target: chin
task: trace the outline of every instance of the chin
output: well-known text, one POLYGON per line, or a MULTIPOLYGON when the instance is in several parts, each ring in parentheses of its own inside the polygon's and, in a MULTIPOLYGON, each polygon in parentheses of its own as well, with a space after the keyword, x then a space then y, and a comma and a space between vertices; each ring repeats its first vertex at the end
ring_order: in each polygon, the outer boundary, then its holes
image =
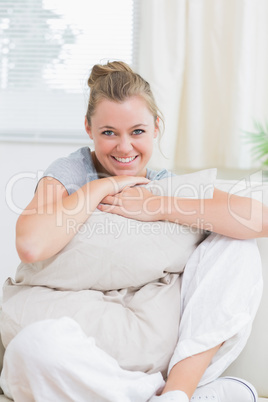
POLYGON ((123 175, 130 176, 137 176, 138 174, 138 173, 133 171, 127 170, 121 170, 123 171, 119 171, 113 174, 117 176, 123 175))

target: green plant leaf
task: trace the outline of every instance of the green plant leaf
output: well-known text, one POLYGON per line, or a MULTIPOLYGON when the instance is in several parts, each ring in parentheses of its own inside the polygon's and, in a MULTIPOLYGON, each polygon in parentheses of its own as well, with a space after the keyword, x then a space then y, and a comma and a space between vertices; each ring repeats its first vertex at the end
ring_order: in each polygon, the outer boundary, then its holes
POLYGON ((266 122, 265 126, 261 123, 254 119, 253 123, 254 127, 256 130, 256 132, 252 132, 244 131, 242 137, 245 143, 248 144, 252 144, 252 150, 251 148, 252 157, 256 160, 260 160, 262 165, 268 166, 268 122, 266 122), (261 160, 265 157, 267 157, 263 160, 261 160))

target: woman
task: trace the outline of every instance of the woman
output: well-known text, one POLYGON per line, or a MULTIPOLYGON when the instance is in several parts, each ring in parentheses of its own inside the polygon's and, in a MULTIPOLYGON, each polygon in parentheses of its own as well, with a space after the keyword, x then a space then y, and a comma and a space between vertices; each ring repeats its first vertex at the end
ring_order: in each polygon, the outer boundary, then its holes
MULTIPOLYGON (((148 83, 122 62, 111 62, 103 66, 95 64, 89 77, 90 97, 85 122, 85 130, 94 142, 95 151, 89 152, 84 147, 67 158, 58 160, 48 168, 39 182, 33 199, 17 221, 16 241, 17 251, 22 261, 32 263, 52 257, 67 245, 96 208, 108 212, 143 221, 154 221, 165 220, 185 225, 200 226, 218 234, 211 239, 211 235, 199 246, 190 262, 194 271, 198 265, 205 278, 213 271, 215 263, 215 276, 226 269, 226 262, 237 270, 245 269, 245 273, 256 270, 253 280, 257 289, 261 287, 259 256, 252 238, 268 236, 268 210, 258 202, 235 196, 228 200, 228 194, 215 189, 213 199, 204 200, 202 204, 197 200, 192 200, 155 196, 144 188, 139 188, 140 197, 133 200, 137 190, 134 186, 145 184, 152 180, 167 177, 170 173, 164 170, 159 173, 146 168, 152 153, 154 139, 159 135, 159 113, 148 83), (207 257, 215 248, 218 262, 211 262, 207 257), (67 231, 69 219, 75 220, 76 230, 67 231), (235 215, 247 220, 247 226, 237 220, 235 215), (239 261, 239 254, 248 260, 239 261), (61 225, 56 224, 60 214, 61 225)), ((181 325, 181 335, 169 368, 169 375, 160 395, 152 397, 151 401, 173 401, 187 402, 192 398, 204 401, 210 399, 223 402, 254 401, 256 397, 254 389, 244 382, 232 379, 214 380, 220 375, 227 363, 236 357, 245 343, 259 300, 256 296, 249 318, 243 326, 234 333, 226 331, 209 345, 205 334, 189 334, 188 318, 194 322, 194 308, 197 304, 196 289, 205 289, 210 282, 211 288, 216 286, 210 281, 197 284, 190 296, 187 292, 193 283, 196 273, 191 273, 185 281, 185 303, 181 325), (235 351, 230 358, 230 349, 235 351), (203 346, 197 347, 198 341, 203 346), (225 359, 225 366, 221 362, 225 359)), ((22 348, 20 342, 14 342, 7 349, 2 387, 17 400, 74 400, 60 392, 63 386, 49 385, 49 381, 42 386, 49 391, 50 397, 38 399, 33 381, 27 380, 35 371, 30 369, 21 386, 14 380, 26 375, 27 370, 22 363, 16 372, 9 369, 22 348)), ((78 386, 77 401, 85 401, 87 383, 78 386)), ((208 310, 218 308, 217 299, 214 306, 208 300, 208 310)), ((63 383, 72 382, 70 373, 68 378, 62 379, 63 383)), ((192 333, 196 329, 191 321, 192 333)), ((133 398, 123 400, 141 400, 133 398)), ((210 313, 205 311, 204 317, 210 313)), ((29 331, 25 337, 31 336, 29 331)), ((25 365, 31 367, 29 361, 25 365)))

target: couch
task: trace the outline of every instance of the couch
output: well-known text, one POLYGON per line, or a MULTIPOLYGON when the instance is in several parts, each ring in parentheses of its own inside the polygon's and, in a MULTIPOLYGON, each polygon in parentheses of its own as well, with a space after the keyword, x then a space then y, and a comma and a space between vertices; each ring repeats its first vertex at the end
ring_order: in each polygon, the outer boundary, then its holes
MULTIPOLYGON (((251 335, 244 350, 238 358, 226 371, 223 375, 234 376, 243 378, 253 384, 257 390, 259 397, 258 402, 268 402, 268 340, 266 337, 268 333, 268 238, 262 238, 257 240, 263 264, 264 290, 261 304, 255 319, 251 335)), ((248 190, 248 183, 241 183, 237 186, 235 181, 228 180, 218 180, 216 186, 223 190, 237 193, 241 190, 240 195, 246 195, 245 186, 248 190)), ((262 188, 264 197, 263 202, 268 205, 268 183, 260 186, 258 184, 254 187, 255 194, 259 195, 262 188)), ((2 343, 0 341, 0 368, 1 370, 4 351, 2 343)), ((0 402, 11 401, 3 395, 0 395, 0 402)))

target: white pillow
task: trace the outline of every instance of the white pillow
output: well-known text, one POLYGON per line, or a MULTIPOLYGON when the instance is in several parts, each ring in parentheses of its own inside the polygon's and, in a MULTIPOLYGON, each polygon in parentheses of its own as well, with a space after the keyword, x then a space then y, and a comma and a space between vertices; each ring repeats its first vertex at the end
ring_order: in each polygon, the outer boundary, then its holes
POLYGON ((217 179, 215 182, 215 187, 223 191, 240 196, 247 197, 257 200, 268 206, 268 181, 261 180, 257 181, 244 178, 240 180, 223 180, 217 179))
MULTIPOLYGON (((53 289, 74 290, 92 289, 105 291, 133 287, 138 288, 145 284, 164 277, 167 273, 181 273, 189 257, 199 243, 204 239, 205 235, 202 230, 162 221, 154 222, 143 222, 96 210, 84 224, 69 244, 57 254, 49 259, 31 264, 20 263, 16 276, 16 283, 34 286, 46 286, 53 289)), ((185 197, 190 198, 212 198, 217 169, 208 169, 203 171, 180 176, 172 176, 158 181, 150 182, 146 187, 155 194, 185 197)))

